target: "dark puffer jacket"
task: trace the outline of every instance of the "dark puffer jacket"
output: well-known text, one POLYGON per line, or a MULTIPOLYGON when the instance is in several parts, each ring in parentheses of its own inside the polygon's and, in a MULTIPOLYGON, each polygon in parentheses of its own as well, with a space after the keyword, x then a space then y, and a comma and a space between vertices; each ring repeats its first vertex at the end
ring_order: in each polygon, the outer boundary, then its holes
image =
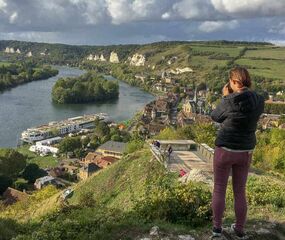
POLYGON ((222 98, 221 103, 217 107, 211 114, 211 118, 216 122, 221 123, 221 127, 218 134, 215 144, 217 146, 221 146, 237 150, 247 150, 254 149, 256 143, 256 139, 255 132, 257 127, 257 123, 261 114, 263 113, 264 109, 264 98, 260 95, 253 91, 247 89, 242 92, 238 93, 233 93, 227 96, 222 98))

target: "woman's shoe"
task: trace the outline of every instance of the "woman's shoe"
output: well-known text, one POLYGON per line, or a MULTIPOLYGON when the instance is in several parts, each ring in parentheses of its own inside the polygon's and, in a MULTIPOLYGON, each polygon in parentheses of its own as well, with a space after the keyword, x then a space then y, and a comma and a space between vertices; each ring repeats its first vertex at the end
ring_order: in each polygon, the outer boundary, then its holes
POLYGON ((240 239, 248 239, 248 237, 243 231, 239 231, 235 228, 235 224, 232 224, 231 227, 232 232, 234 232, 237 238, 240 239))
POLYGON ((212 234, 211 238, 210 239, 220 238, 222 235, 222 228, 217 228, 213 227, 212 234))

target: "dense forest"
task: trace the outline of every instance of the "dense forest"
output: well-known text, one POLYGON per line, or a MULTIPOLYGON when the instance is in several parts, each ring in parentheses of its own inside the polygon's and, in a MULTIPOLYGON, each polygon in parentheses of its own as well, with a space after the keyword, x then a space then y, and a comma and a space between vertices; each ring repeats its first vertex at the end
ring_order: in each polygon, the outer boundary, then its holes
POLYGON ((25 83, 32 81, 46 79, 50 77, 54 76, 58 74, 58 70, 54 69, 49 66, 43 66, 35 64, 31 62, 24 62, 15 64, 11 63, 0 63, 0 92, 6 89, 25 83))
POLYGON ((53 88, 52 93, 52 98, 54 102, 59 103, 78 103, 97 102, 114 99, 118 98, 119 92, 119 86, 118 82, 105 80, 104 77, 93 72, 90 72, 76 78, 62 78, 57 81, 53 88))

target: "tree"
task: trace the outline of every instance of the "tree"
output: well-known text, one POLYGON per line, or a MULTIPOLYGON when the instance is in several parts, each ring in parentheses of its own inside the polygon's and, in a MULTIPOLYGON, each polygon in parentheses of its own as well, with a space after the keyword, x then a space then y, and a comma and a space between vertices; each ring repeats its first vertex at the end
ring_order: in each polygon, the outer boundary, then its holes
POLYGON ((195 141, 199 143, 205 143, 211 147, 214 147, 215 144, 213 143, 215 142, 217 129, 213 124, 209 123, 199 123, 194 125, 193 126, 193 130, 195 138, 195 141))
POLYGON ((25 168, 26 164, 26 157, 24 156, 20 153, 13 149, 0 149, 0 175, 4 175, 10 177, 17 177, 21 171, 25 168))
POLYGON ((82 145, 81 146, 81 141, 79 137, 66 137, 60 142, 59 147, 59 152, 67 154, 69 152, 73 152, 73 154, 76 149, 80 149, 82 145))
POLYGON ((1 195, 5 192, 8 187, 12 185, 13 182, 12 179, 6 176, 2 175, 0 175, 0 195, 1 195))
POLYGON ((103 138, 105 136, 110 134, 110 129, 108 125, 104 122, 100 121, 102 122, 100 122, 95 126, 95 130, 94 131, 95 135, 99 137, 99 138, 103 138))
POLYGON ((28 181, 24 179, 20 178, 16 180, 13 185, 14 188, 20 191, 27 190, 29 188, 28 181))
POLYGON ((38 165, 33 163, 27 165, 22 174, 22 177, 30 183, 34 183, 36 179, 37 179, 46 175, 46 172, 42 169, 40 169, 38 165))

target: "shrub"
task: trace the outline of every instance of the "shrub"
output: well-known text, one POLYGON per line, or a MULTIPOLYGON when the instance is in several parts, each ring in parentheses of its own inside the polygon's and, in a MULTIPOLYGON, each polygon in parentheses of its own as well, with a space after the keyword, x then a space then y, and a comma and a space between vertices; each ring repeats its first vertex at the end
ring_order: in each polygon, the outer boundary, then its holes
POLYGON ((126 150, 126 153, 132 153, 138 150, 143 148, 144 144, 145 143, 141 140, 135 139, 137 140, 133 140, 129 142, 128 142, 126 150))
POLYGON ((79 205, 83 207, 93 207, 97 204, 96 203, 93 192, 86 192, 82 193, 79 197, 79 205))
POLYGON ((185 185, 183 184, 169 185, 164 187, 160 187, 152 191, 149 195, 145 196, 142 200, 138 201, 135 207, 138 214, 143 218, 149 220, 156 220, 156 219, 168 221, 172 223, 182 223, 193 226, 197 226, 202 224, 210 220, 211 214, 211 192, 204 184, 191 182, 185 185))
POLYGON ((19 178, 21 179, 17 179, 14 183, 15 190, 16 189, 20 191, 27 190, 29 188, 28 181, 25 180, 25 179, 19 178))
MULTIPOLYGON (((279 181, 273 179, 273 178, 261 176, 249 176, 247 184, 247 197, 249 205, 256 206, 273 205, 274 207, 281 208, 285 207, 285 199, 284 184, 279 181)), ((229 187, 227 195, 230 201, 233 201, 233 194, 232 187, 229 187)))

